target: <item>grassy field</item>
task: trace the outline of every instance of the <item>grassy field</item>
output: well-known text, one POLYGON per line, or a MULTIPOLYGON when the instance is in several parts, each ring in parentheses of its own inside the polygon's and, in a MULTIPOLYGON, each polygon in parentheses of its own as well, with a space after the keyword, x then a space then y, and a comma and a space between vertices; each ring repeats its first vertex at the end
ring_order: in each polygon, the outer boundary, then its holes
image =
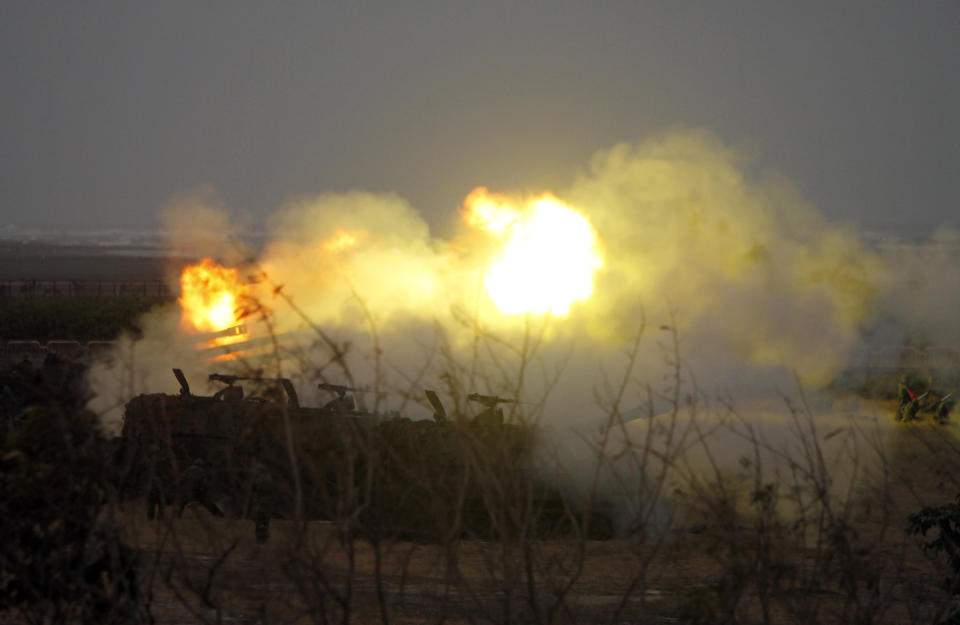
POLYGON ((137 332, 137 320, 141 315, 155 306, 163 304, 167 300, 136 295, 124 295, 112 297, 92 298, 16 298, 0 299, 0 340, 37 340, 41 342, 62 339, 82 341, 115 339, 121 332, 137 332))
MULTIPOLYGON (((13 416, 0 459, 0 533, 11 538, 0 560, 0 624, 8 604, 38 622, 251 623, 855 623, 936 624, 952 613, 960 580, 944 555, 923 548, 940 535, 917 536, 907 531, 910 516, 925 507, 947 505, 960 491, 960 445, 955 424, 893 423, 894 401, 874 400, 846 408, 843 401, 823 412, 773 401, 745 406, 740 420, 722 412, 723 429, 689 447, 673 434, 696 422, 683 407, 623 424, 612 411, 607 432, 629 433, 632 445, 613 445, 591 457, 598 467, 615 463, 637 469, 618 491, 599 488, 599 468, 581 508, 570 497, 558 510, 569 522, 562 533, 539 534, 542 517, 530 464, 511 461, 512 437, 496 436, 497 428, 472 426, 464 414, 445 425, 413 430, 409 454, 400 427, 383 447, 345 427, 318 435, 313 447, 285 437, 274 471, 278 492, 333 494, 325 519, 298 522, 289 510, 272 520, 270 541, 257 545, 251 519, 212 517, 202 508, 190 506, 182 518, 147 521, 144 494, 152 480, 146 471, 123 473, 112 442, 99 436, 94 413, 68 411, 55 393, 13 416), (592 503, 613 504, 602 510, 624 510, 623 495, 638 520, 610 541, 591 540, 592 503), (413 505, 417 521, 439 519, 428 533, 397 532, 397 517, 413 505), (464 444, 424 445, 442 427, 458 433, 464 444), (467 516, 479 505, 491 529, 471 533, 467 516), (425 448, 452 454, 450 466, 431 460, 425 448), (30 601, 15 601, 30 584, 38 586, 30 601), (58 619, 59 615, 92 614, 91 620, 58 619), (771 435, 766 441, 752 434, 765 428, 771 435), (671 514, 654 524, 661 508, 671 514), (285 466, 294 479, 279 479, 285 466), (91 608, 91 593, 103 600, 91 608)), ((0 319, 31 333, 3 337, 101 339, 135 327, 136 316, 158 302, 133 297, 110 300, 6 300, 0 319)), ((171 469, 170 500, 183 497, 183 465, 171 469)), ((241 464, 236 484, 250 484, 241 464)), ((557 486, 564 493, 577 491, 564 481, 557 486)))
MULTIPOLYGON (((676 521, 658 530, 598 542, 577 531, 549 538, 537 536, 525 475, 469 462, 484 503, 502 525, 481 539, 460 530, 412 539, 357 522, 376 503, 378 490, 363 491, 364 479, 346 481, 340 507, 328 521, 273 519, 268 543, 257 545, 251 519, 214 517, 199 506, 189 505, 182 518, 147 519, 144 499, 123 499, 102 477, 112 471, 108 444, 89 429, 96 416, 65 420, 54 413, 35 413, 5 441, 2 468, 4 534, 13 538, 1 561, 5 579, 47 584, 52 594, 28 605, 41 622, 56 622, 57 610, 75 615, 95 587, 105 600, 97 622, 202 623, 811 623, 936 623, 949 613, 954 594, 943 582, 952 576, 944 556, 923 550, 924 538, 907 533, 908 517, 923 507, 948 503, 960 489, 960 450, 955 425, 888 424, 877 443, 883 460, 846 485, 818 459, 843 435, 825 429, 806 443, 782 475, 761 474, 747 461, 739 474, 691 475, 682 494, 666 489, 656 496, 676 510, 676 521), (97 556, 98 576, 92 586, 85 569, 69 563, 97 556), (132 575, 137 581, 134 595, 118 583, 132 575), (75 584, 75 594, 63 596, 64 582, 75 584)), ((463 491, 437 504, 463 512, 463 491)), ((420 481, 412 467, 394 462, 389 469, 420 481)), ((378 485, 385 479, 375 468, 366 474, 378 485)), ((877 408, 892 415, 892 401, 877 408)), ((400 479, 393 495, 404 493, 400 479)))
MULTIPOLYGON (((135 507, 125 509, 126 527, 145 560, 144 575, 151 585, 151 613, 158 623, 202 622, 505 623, 511 622, 616 623, 931 623, 942 613, 945 599, 939 585, 942 563, 928 557, 903 531, 903 520, 932 489, 905 485, 888 492, 896 499, 885 504, 880 490, 859 500, 855 519, 842 540, 835 537, 823 545, 798 549, 772 529, 743 516, 740 528, 709 527, 695 532, 681 529, 652 541, 499 540, 458 542, 449 545, 390 540, 379 542, 345 539, 336 523, 274 521, 271 540, 263 547, 254 542, 252 521, 220 519, 188 510, 183 519, 147 522, 135 507)), ((960 473, 960 459, 939 436, 904 430, 900 449, 908 455, 890 465, 895 474, 960 473)))
POLYGON ((957 492, 960 462, 955 426, 941 427, 921 423, 898 426, 886 441, 888 460, 882 472, 862 477, 854 495, 840 507, 820 507, 801 538, 795 530, 801 521, 742 493, 753 504, 732 511, 725 502, 704 497, 695 504, 704 513, 698 526, 674 527, 662 536, 598 541, 569 537, 546 540, 510 534, 483 540, 456 538, 449 542, 350 535, 345 522, 273 520, 268 544, 255 544, 253 521, 212 517, 204 509, 189 507, 183 518, 146 521, 142 501, 127 502, 118 510, 126 539, 141 554, 141 577, 151 597, 149 613, 159 623, 215 622, 268 623, 837 623, 934 623, 944 616, 951 601, 941 582, 950 574, 943 559, 924 551, 918 538, 904 532, 908 515, 923 506, 946 502, 957 492))

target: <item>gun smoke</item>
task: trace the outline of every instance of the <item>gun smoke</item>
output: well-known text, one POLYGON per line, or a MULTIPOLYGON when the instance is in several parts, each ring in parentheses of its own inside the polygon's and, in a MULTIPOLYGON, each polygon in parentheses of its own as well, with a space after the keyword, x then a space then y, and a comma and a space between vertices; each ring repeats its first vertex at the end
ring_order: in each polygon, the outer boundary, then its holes
MULTIPOLYGON (((891 318, 931 342, 958 340, 943 293, 958 291, 941 279, 956 280, 956 258, 934 246, 925 257, 894 263, 864 244, 852 228, 825 222, 782 177, 755 174, 750 160, 706 131, 678 130, 634 144, 620 144, 597 153, 567 187, 550 191, 587 218, 595 231, 603 257, 589 297, 571 304, 568 315, 500 313, 484 289, 484 274, 497 252, 495 242, 463 221, 444 237, 433 234, 422 216, 400 196, 356 191, 301 197, 280 208, 269 222, 269 242, 254 256, 228 236, 236 226, 211 192, 178 198, 165 212, 171 252, 196 251, 239 269, 256 291, 255 304, 243 322, 257 334, 283 337, 288 357, 261 362, 266 374, 293 377, 305 402, 323 400, 319 380, 368 388, 367 407, 423 419, 431 414, 422 389, 434 388, 459 408, 472 392, 517 398, 507 415, 537 420, 571 459, 583 454, 565 447, 608 421, 610 398, 626 365, 624 349, 641 336, 629 383, 616 408, 624 418, 654 415, 663 403, 663 393, 676 382, 662 378, 678 357, 682 394, 710 409, 721 398, 776 400, 780 393, 823 389, 864 345, 864 329, 891 318), (902 293, 904 271, 919 281, 908 305, 902 293), (335 362, 329 343, 343 347, 346 358, 335 362)), ((179 367, 198 383, 213 371, 249 373, 250 364, 242 359, 209 364, 197 354, 196 340, 183 331, 176 305, 150 312, 139 340, 125 339, 112 364, 98 365, 90 376, 97 397, 92 406, 105 415, 107 428, 118 428, 118 406, 138 392, 175 392, 171 367, 179 367)), ((722 454, 736 460, 745 452, 728 436, 722 454)), ((542 189, 505 194, 520 203, 542 189)), ((956 233, 940 232, 934 241, 956 243, 956 233)), ((759 421, 777 421, 767 403, 759 421)))

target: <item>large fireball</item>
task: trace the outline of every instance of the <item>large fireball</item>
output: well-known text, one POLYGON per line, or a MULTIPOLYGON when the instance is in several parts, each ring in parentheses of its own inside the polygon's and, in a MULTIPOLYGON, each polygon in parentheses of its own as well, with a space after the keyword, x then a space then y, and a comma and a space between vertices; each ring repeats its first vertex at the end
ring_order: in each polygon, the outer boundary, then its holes
POLYGON ((200 331, 219 331, 233 326, 239 323, 238 310, 241 298, 248 294, 249 288, 239 280, 237 269, 220 266, 209 258, 205 258, 199 264, 186 267, 181 274, 181 296, 179 300, 182 311, 182 321, 200 331))
POLYGON ((506 197, 490 193, 483 187, 474 190, 465 199, 463 217, 468 224, 486 231, 499 242, 500 246, 484 278, 486 291, 500 311, 507 314, 533 313, 565 316, 574 302, 586 300, 592 295, 594 275, 603 264, 596 233, 586 216, 566 205, 550 194, 544 194, 518 206, 506 197))

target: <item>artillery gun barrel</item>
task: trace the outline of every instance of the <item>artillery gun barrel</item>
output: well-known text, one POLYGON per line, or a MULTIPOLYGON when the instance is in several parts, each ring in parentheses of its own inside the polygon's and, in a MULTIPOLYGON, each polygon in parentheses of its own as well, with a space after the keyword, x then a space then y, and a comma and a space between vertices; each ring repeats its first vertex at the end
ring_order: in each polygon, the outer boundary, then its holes
POLYGON ((243 376, 228 374, 213 373, 209 375, 208 379, 212 381, 218 381, 231 384, 237 381, 254 381, 277 382, 288 379, 287 378, 252 376, 243 376))
POLYGON ((490 406, 494 406, 500 403, 517 403, 515 399, 507 398, 502 398, 498 396, 483 395, 477 393, 473 393, 467 396, 468 400, 490 406))
POLYGON ((323 382, 316 385, 319 389, 333 392, 337 394, 339 398, 344 398, 347 392, 361 393, 365 392, 360 389, 344 386, 346 385, 340 385, 323 382))
POLYGON ((322 390, 326 390, 336 392, 344 392, 348 391, 357 392, 361 392, 361 390, 343 385, 333 384, 323 382, 325 383, 318 383, 318 388, 322 390))

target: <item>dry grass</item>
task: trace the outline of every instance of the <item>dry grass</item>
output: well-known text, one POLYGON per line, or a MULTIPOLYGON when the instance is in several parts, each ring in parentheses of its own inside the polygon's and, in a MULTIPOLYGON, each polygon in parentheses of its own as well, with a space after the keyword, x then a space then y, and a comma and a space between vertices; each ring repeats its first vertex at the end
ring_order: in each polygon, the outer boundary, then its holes
POLYGON ((804 547, 791 529, 791 519, 760 515, 755 508, 739 511, 734 528, 718 523, 695 528, 675 528, 659 538, 592 541, 571 537, 549 540, 536 538, 419 542, 385 537, 375 540, 345 535, 336 522, 273 521, 270 543, 260 547, 254 542, 252 521, 224 519, 190 511, 181 519, 147 523, 136 501, 124 506, 121 515, 130 541, 142 552, 144 585, 150 590, 149 615, 159 623, 202 622, 280 623, 465 623, 488 622, 624 623, 689 622, 775 623, 931 623, 942 616, 949 599, 939 588, 943 564, 929 559, 903 531, 906 516, 924 504, 939 503, 955 492, 954 476, 960 476, 960 461, 952 426, 944 430, 921 424, 898 427, 889 442, 887 474, 864 479, 845 515, 804 547))

